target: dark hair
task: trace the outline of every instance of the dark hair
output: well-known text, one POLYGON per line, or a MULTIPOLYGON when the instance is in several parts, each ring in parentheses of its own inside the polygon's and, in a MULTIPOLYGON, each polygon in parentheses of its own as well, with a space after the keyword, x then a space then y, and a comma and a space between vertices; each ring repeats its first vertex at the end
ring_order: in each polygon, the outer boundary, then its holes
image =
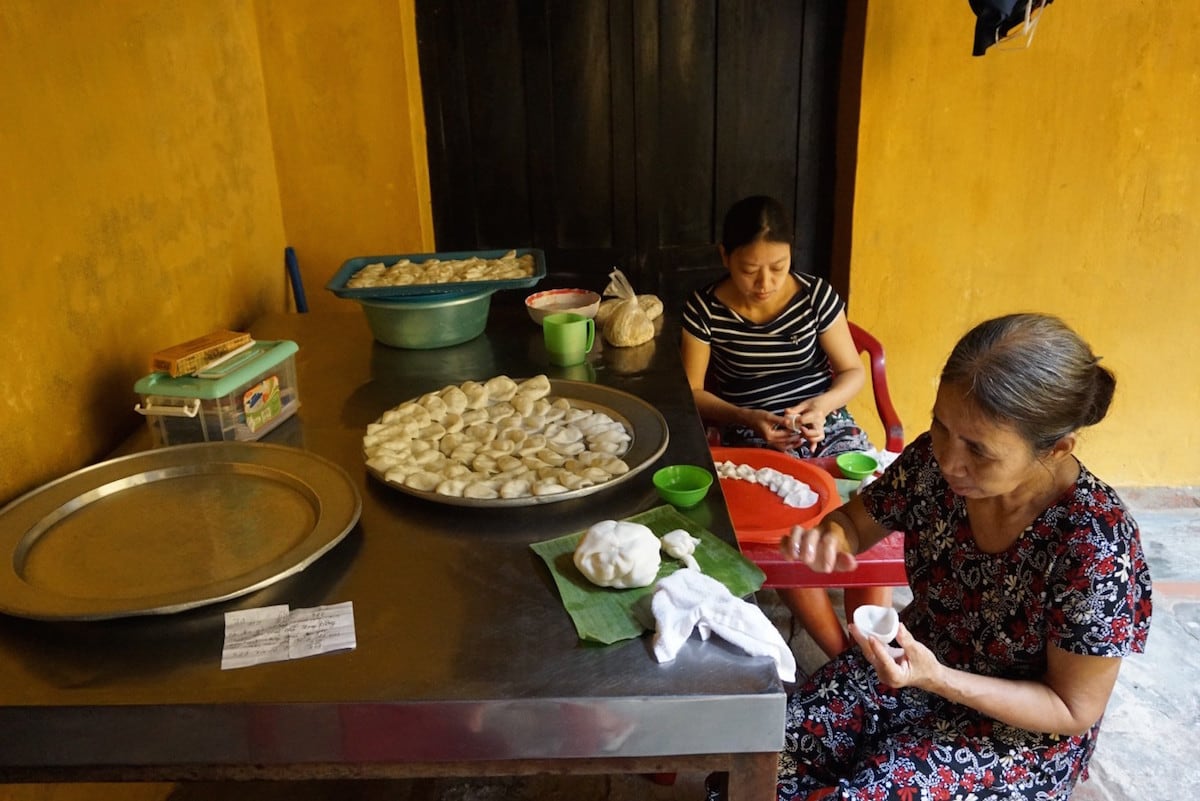
POLYGON ((791 221, 783 206, 773 198, 766 196, 751 196, 738 201, 731 206, 726 213, 723 223, 721 243, 727 256, 738 248, 756 241, 777 242, 794 246, 794 234, 791 221))
POLYGON ((1100 364, 1089 346, 1059 318, 1044 314, 1024 313, 999 317, 980 323, 960 339, 950 355, 941 374, 941 381, 963 388, 979 409, 990 417, 1012 424, 1038 454, 1047 450, 1062 437, 1078 429, 1098 423, 1106 416, 1115 388, 1115 376, 1100 364))

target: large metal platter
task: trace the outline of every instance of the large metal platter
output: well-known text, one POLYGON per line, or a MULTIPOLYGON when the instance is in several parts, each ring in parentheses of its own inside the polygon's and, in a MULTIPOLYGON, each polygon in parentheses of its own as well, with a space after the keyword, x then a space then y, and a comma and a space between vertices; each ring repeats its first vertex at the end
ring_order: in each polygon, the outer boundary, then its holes
POLYGON ((90 620, 173 613, 246 595, 302 570, 337 544, 358 523, 362 499, 344 469, 305 450, 254 442, 213 442, 167 447, 110 460, 79 470, 28 493, 0 509, 0 546, 12 555, 0 568, 0 613, 41 620, 90 620))
POLYGON ((621 457, 629 466, 629 471, 604 483, 552 495, 530 496, 508 499, 479 499, 451 496, 416 490, 401 483, 387 480, 383 473, 368 466, 368 473, 389 486, 407 494, 437 503, 461 506, 486 507, 519 507, 562 502, 609 490, 625 483, 652 464, 666 450, 669 440, 669 431, 665 418, 655 408, 636 396, 611 388, 590 383, 551 378, 550 398, 560 397, 568 399, 572 405, 604 412, 622 424, 633 437, 629 450, 621 457))

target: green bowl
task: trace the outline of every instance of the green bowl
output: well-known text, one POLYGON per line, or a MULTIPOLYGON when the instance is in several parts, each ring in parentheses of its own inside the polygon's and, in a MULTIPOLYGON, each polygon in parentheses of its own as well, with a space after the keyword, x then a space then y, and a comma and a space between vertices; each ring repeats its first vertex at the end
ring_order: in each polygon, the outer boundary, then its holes
POLYGON ((452 346, 471 340, 483 333, 488 319, 493 289, 471 292, 452 292, 401 299, 385 300, 359 299, 371 330, 376 340, 391 347, 414 349, 431 349, 452 346))
POLYGON ((697 505, 706 496, 714 480, 712 472, 700 467, 686 464, 663 467, 655 472, 652 480, 661 498, 674 506, 685 508, 697 505))
POLYGON ((878 461, 868 454, 860 452, 849 452, 841 454, 836 457, 836 463, 843 476, 848 479, 861 480, 873 474, 879 467, 878 461))

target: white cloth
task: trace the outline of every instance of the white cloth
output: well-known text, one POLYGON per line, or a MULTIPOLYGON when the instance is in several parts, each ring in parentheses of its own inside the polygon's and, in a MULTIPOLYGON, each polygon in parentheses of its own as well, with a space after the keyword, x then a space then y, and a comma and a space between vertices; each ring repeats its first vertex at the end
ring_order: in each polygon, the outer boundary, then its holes
POLYGON ((673 660, 694 629, 698 629, 702 639, 707 640, 712 632, 751 655, 768 656, 774 660, 780 679, 789 682, 795 681, 796 665, 794 655, 776 628, 757 605, 733 596, 724 584, 700 572, 684 568, 660 580, 655 587, 651 601, 651 607, 656 627, 652 649, 658 662, 665 662, 673 660))

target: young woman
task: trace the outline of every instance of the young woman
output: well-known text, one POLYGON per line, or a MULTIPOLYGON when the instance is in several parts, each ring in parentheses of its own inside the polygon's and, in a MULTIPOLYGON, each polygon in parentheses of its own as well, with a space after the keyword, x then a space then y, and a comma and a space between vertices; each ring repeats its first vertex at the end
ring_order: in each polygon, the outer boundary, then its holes
POLYGON ((1079 337, 1055 317, 1022 313, 985 321, 959 340, 942 372, 929 430, 906 448, 883 476, 811 530, 795 530, 784 551, 823 572, 853 568, 854 556, 894 529, 905 531, 905 559, 914 601, 901 612, 901 626, 892 648, 850 628, 859 647, 829 662, 789 699, 778 798, 804 798, 817 787, 836 785, 836 798, 879 801, 921 798, 1066 799, 1085 770, 1124 655, 1143 652, 1151 613, 1151 583, 1137 527, 1117 495, 1073 456, 1078 430, 1105 418, 1116 382, 1079 337))
MULTIPOLYGON (((719 250, 728 274, 691 295, 683 312, 682 359, 701 418, 721 427, 722 445, 776 448, 799 458, 870 449, 870 443, 844 406, 864 386, 866 374, 848 328, 843 301, 825 280, 791 270, 794 238, 788 215, 776 200, 756 195, 736 202, 726 213, 719 250)), ((789 609, 827 655, 837 655, 851 644, 823 588, 779 590, 789 609)), ((860 603, 890 604, 891 592, 887 587, 845 590, 847 620, 860 603)))

